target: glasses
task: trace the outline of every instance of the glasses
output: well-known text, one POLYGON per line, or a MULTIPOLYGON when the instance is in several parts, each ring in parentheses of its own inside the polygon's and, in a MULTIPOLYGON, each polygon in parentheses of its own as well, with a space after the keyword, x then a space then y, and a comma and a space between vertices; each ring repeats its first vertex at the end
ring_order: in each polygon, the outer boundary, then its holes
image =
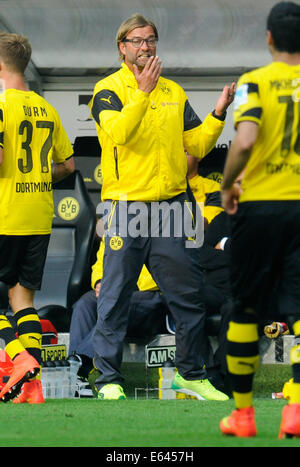
POLYGON ((125 38, 122 42, 127 42, 131 43, 133 47, 138 48, 139 48, 143 45, 144 41, 146 43, 148 47, 155 47, 158 41, 158 39, 154 37, 149 38, 145 39, 137 37, 136 38, 130 39, 125 38))

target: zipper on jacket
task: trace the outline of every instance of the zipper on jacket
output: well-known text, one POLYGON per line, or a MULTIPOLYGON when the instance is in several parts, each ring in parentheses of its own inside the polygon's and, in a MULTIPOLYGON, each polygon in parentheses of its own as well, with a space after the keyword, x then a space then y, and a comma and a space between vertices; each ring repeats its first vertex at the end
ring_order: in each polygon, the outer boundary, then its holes
POLYGON ((115 167, 115 174, 117 179, 119 180, 119 176, 118 163, 118 154, 117 149, 118 148, 114 147, 114 151, 115 167))

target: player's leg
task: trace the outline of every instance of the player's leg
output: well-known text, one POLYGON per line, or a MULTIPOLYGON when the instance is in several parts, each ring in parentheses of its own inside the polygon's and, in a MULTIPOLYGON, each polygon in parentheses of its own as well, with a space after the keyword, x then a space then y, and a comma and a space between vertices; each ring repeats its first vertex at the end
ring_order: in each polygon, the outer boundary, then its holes
MULTIPOLYGON (((15 397, 19 393, 24 382, 33 376, 38 372, 40 367, 38 362, 27 352, 23 344, 16 336, 11 325, 5 315, 0 315, 0 337, 5 341, 5 350, 13 362, 13 367, 11 375, 8 381, 0 393, 0 399, 5 402, 15 397)), ((19 249, 21 246, 21 242, 17 236, 0 236, 0 279, 10 287, 18 282, 18 259, 19 249)))
POLYGON ((43 273, 47 254, 50 235, 32 235, 24 237, 23 244, 23 250, 19 256, 19 263, 18 270, 19 280, 15 287, 10 289, 10 300, 11 306, 16 318, 19 339, 31 355, 41 364, 41 349, 42 333, 40 321, 38 314, 34 306, 34 296, 36 291, 41 289, 43 273))
MULTIPOLYGON (((30 355, 41 365, 41 351, 42 331, 39 317, 34 307, 34 291, 26 288, 18 283, 13 287, 9 289, 9 300, 16 319, 18 336, 19 341, 30 355)), ((39 372, 36 376, 29 381, 24 383, 21 394, 12 401, 15 403, 43 403, 44 400, 39 372)))
POLYGON ((13 362, 13 368, 9 379, 3 388, 0 394, 0 400, 6 402, 14 398, 19 394, 24 383, 38 374, 40 370, 40 366, 36 359, 31 355, 26 350, 19 339, 17 339, 10 324, 5 316, 0 316, 0 336, 5 340, 5 350, 13 362))
POLYGON ((39 317, 34 307, 34 291, 26 288, 19 283, 9 289, 9 300, 16 319, 18 336, 19 340, 27 351, 41 364, 41 349, 42 331, 39 317))
MULTIPOLYGON (((19 340, 26 350, 35 360, 38 364, 40 369, 41 363, 41 354, 42 332, 40 320, 37 312, 34 306, 34 299, 35 291, 41 288, 42 279, 49 241, 49 235, 34 235, 30 236, 25 236, 22 240, 22 251, 19 252, 18 261, 18 274, 19 282, 9 289, 9 295, 10 304, 16 319, 18 336, 19 340)), ((40 380, 40 370, 34 379, 24 385, 22 393, 16 402, 20 402, 39 403, 44 402, 40 380)))
POLYGON ((225 434, 246 437, 256 435, 256 429, 254 416, 253 397, 253 393, 252 389, 254 376, 259 364, 258 331, 258 327, 254 311, 249 309, 244 313, 234 313, 230 321, 227 336, 227 365, 233 391, 236 409, 230 416, 223 419, 220 424, 221 431, 225 434))
POLYGON ((228 372, 230 377, 236 409, 230 416, 223 419, 220 424, 221 431, 225 434, 239 436, 256 436, 253 401, 253 379, 259 363, 258 328, 258 321, 260 317, 257 312, 262 309, 265 298, 273 287, 273 282, 277 268, 277 259, 280 264, 280 240, 281 236, 280 223, 277 229, 278 213, 273 213, 271 208, 263 203, 244 203, 239 206, 238 212, 233 219, 231 258, 231 276, 234 307, 227 334, 227 360, 228 372), (273 235, 275 230, 278 237, 273 235))

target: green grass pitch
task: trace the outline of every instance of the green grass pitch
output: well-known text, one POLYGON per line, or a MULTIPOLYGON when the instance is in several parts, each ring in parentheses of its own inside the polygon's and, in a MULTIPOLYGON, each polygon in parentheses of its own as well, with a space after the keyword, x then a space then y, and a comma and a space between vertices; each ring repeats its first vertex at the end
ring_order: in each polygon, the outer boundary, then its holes
POLYGON ((25 404, 15 405, 11 403, 3 404, 0 409, 2 417, 0 443, 0 447, 193 447, 300 447, 300 439, 277 440, 282 408, 285 402, 280 400, 262 399, 255 399, 258 434, 256 438, 246 439, 222 436, 218 427, 220 419, 229 414, 234 407, 232 400, 225 402, 207 402, 191 400, 164 401, 152 400, 98 401, 94 399, 84 399, 62 400, 49 400, 43 405, 29 405, 25 404))
POLYGON ((1 420, 0 447, 104 447, 108 448, 127 447, 168 447, 172 448, 223 447, 300 447, 300 439, 277 440, 282 409, 286 401, 271 399, 271 392, 281 391, 283 382, 290 377, 290 370, 283 365, 264 365, 255 377, 255 403, 258 434, 256 438, 245 439, 223 436, 219 430, 219 421, 234 409, 233 399, 225 402, 216 402, 189 400, 180 400, 134 399, 132 387, 134 370, 130 372, 131 378, 127 384, 128 399, 121 401, 99 401, 95 399, 48 399, 45 404, 37 405, 5 403, 0 405, 1 420))

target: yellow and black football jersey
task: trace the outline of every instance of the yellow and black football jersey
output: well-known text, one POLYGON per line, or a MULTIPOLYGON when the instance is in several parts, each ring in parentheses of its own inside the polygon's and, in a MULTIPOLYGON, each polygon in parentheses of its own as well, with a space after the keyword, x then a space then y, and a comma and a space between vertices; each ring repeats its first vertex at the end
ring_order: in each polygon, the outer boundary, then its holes
POLYGON ((52 180, 51 162, 62 163, 73 154, 73 148, 62 125, 57 112, 46 100, 34 92, 9 89, 0 95, 0 145, 3 149, 3 161, 0 167, 0 235, 17 235, 48 234, 51 230, 53 215, 52 180))
POLYGON ((224 210, 221 205, 220 184, 212 179, 211 179, 197 175, 189 179, 189 184, 195 198, 200 208, 202 213, 209 223, 220 213, 224 210))
POLYGON ((252 71, 243 75, 238 82, 234 105, 234 119, 235 125, 243 121, 253 121, 259 125, 259 133, 248 163, 242 185, 244 191, 240 198, 240 202, 258 200, 300 200, 300 65, 292 66, 282 62, 274 62, 266 66, 252 71))

